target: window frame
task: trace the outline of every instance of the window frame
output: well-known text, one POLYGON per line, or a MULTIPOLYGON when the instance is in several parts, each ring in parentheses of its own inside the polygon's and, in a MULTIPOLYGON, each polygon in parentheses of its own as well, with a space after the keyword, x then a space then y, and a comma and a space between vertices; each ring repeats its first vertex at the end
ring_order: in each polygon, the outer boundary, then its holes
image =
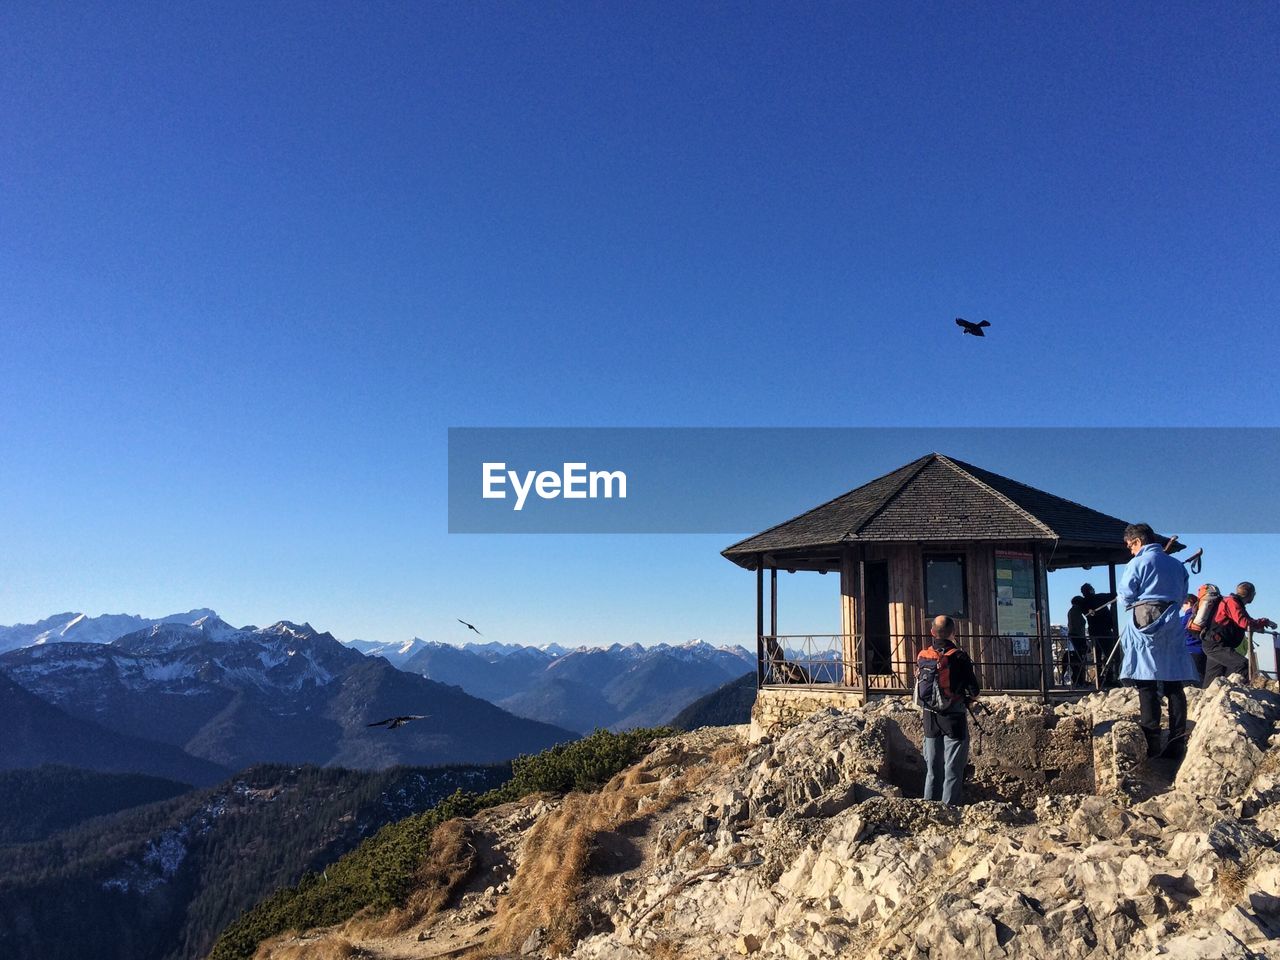
POLYGON ((922 551, 922 585, 925 614, 927 618, 943 615, 959 620, 969 620, 971 608, 967 568, 967 559, 964 552, 950 551, 926 552, 922 551), (950 561, 958 564, 960 570, 961 612, 946 611, 941 613, 933 613, 929 592, 929 566, 931 561, 950 561))

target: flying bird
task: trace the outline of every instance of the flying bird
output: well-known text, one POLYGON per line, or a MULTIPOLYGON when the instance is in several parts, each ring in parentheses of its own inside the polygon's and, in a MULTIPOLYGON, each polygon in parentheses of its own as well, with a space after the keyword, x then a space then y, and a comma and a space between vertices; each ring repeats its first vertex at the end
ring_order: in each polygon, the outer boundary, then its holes
POLYGON ((367 724, 368 727, 385 727, 388 729, 395 729, 412 721, 426 718, 430 715, 408 715, 389 718, 372 723, 367 724))
POLYGON ((458 618, 458 622, 461 623, 469 629, 474 632, 478 635, 483 636, 479 630, 472 624, 462 620, 458 618))
POLYGON ((962 333, 968 335, 973 335, 979 337, 984 337, 985 335, 983 328, 991 326, 989 322, 985 320, 976 323, 968 321, 962 318, 956 318, 955 323, 962 328, 962 333))

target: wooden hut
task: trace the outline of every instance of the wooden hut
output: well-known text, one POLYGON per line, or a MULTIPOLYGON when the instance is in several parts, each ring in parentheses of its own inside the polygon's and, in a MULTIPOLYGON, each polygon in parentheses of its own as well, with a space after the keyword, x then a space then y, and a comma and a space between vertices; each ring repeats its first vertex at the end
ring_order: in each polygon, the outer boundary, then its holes
POLYGON ((757 573, 757 647, 760 685, 824 683, 866 695, 909 691, 918 651, 927 640, 929 623, 938 613, 952 616, 958 623, 957 642, 972 654, 985 690, 1047 695, 1056 687, 1047 600, 1047 571, 1065 568, 1108 567, 1110 590, 1115 590, 1115 566, 1130 559, 1122 537, 1125 521, 941 454, 932 453, 722 551, 726 558, 757 573), (842 634, 822 636, 777 633, 777 571, 839 572, 842 634), (765 620, 765 597, 769 597, 769 621, 765 620))

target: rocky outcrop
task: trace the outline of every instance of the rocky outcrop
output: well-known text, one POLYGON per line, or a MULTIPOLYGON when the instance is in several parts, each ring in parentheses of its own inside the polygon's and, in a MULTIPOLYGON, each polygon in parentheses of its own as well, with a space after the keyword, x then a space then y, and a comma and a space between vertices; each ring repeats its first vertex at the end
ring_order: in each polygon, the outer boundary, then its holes
POLYGON ((1177 774, 1176 785, 1178 789, 1195 796, 1227 799, 1245 797, 1262 767, 1271 734, 1280 715, 1280 696, 1218 680, 1201 694, 1197 705, 1195 726, 1188 744, 1187 755, 1177 774))
MULTIPOLYGON (((1224 682, 1191 697, 1192 736, 1182 768, 1147 758, 1132 691, 1100 693, 1052 710, 1026 701, 996 698, 981 717, 988 732, 975 752, 974 802, 960 809, 918 800, 919 724, 913 709, 897 700, 843 710, 822 704, 802 720, 749 734, 747 727, 697 731, 658 750, 619 782, 654 785, 655 798, 638 806, 636 817, 598 835, 574 905, 584 921, 568 955, 576 960, 704 959, 740 956, 792 960, 871 958, 875 960, 1049 960, 1122 960, 1280 957, 1280 768, 1280 697, 1224 682)), ((435 957, 465 953, 467 930, 483 931, 482 917, 502 914, 507 885, 489 883, 412 942, 354 944, 371 957, 435 957)), ((549 937, 531 934, 517 945, 523 957, 557 956, 549 937)), ((518 885, 529 841, 506 838, 518 885)), ((519 827, 532 838, 551 811, 519 827)))
MULTIPOLYGON (((580 960, 637 960, 669 949, 690 958, 741 955, 807 960, 841 957, 971 960, 975 957, 1036 958, 1258 957, 1274 954, 1272 939, 1280 930, 1280 860, 1275 837, 1248 811, 1262 790, 1272 790, 1270 737, 1280 713, 1274 696, 1223 683, 1194 701, 1196 723, 1187 759, 1172 788, 1142 801, 1133 787, 1148 764, 1132 692, 1115 690, 1060 709, 1040 720, 1042 735, 1007 744, 994 736, 987 749, 1025 754, 1031 743, 1049 744, 1054 727, 1074 719, 1092 736, 1100 795, 1043 791, 1033 807, 988 800, 957 810, 910 798, 895 783, 895 706, 884 704, 846 712, 822 710, 775 739, 765 737, 720 789, 725 800, 685 820, 675 813, 659 827, 654 857, 642 875, 619 879, 615 896, 600 906, 614 929, 583 940, 572 955, 580 960), (696 835, 675 851, 663 845, 688 831, 696 835)), ((994 704, 992 713, 1016 719, 1044 708, 1018 703, 994 704)), ((1043 780, 1033 766, 1028 779, 1043 780)))

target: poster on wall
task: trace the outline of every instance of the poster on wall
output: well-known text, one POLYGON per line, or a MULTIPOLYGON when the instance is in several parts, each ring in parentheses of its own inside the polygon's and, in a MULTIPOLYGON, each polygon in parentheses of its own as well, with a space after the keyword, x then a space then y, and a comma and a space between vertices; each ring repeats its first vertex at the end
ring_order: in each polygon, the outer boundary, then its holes
MULTIPOLYGON (((1002 636, 1032 636, 1038 634, 1037 623, 1035 577, 1033 557, 1030 552, 996 550, 995 556, 997 627, 1002 636)), ((1024 648, 1028 656, 1030 652, 1030 643, 1013 648, 1016 656, 1024 648)))

